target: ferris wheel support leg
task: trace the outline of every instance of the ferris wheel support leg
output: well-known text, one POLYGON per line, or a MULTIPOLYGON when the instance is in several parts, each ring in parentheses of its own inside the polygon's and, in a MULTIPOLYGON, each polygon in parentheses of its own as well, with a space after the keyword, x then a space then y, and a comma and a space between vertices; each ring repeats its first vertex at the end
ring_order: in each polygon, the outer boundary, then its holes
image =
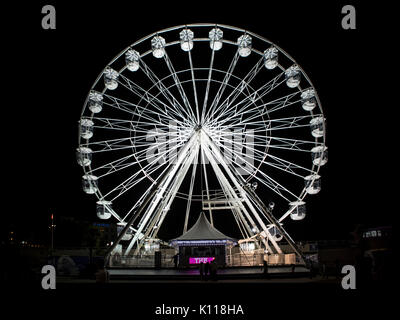
MULTIPOLYGON (((203 168, 203 172, 205 184, 206 190, 207 200, 210 201, 210 196, 208 182, 206 167, 205 159, 204 157, 204 153, 201 149, 201 164, 203 168)), ((210 222, 212 226, 214 226, 213 217, 211 206, 209 206, 209 210, 210 222)))
MULTIPOLYGON (((131 216, 124 228, 120 233, 117 239, 109 249, 105 257, 105 264, 107 265, 112 252, 116 247, 129 229, 135 220, 144 210, 147 206, 150 201, 155 195, 160 185, 168 185, 172 178, 175 174, 186 155, 189 149, 193 144, 195 140, 195 136, 193 133, 185 146, 183 146, 177 158, 176 164, 172 166, 163 174, 158 183, 153 184, 151 191, 138 209, 136 214, 131 216)), ((143 229, 144 222, 135 234, 133 243, 137 240, 143 229)), ((157 197, 158 201, 160 200, 160 197, 157 197)), ((129 251, 125 253, 126 255, 129 251)), ((161 193, 163 193, 163 189, 161 193)))
MULTIPOLYGON (((218 179, 222 188, 224 194, 227 199, 235 199, 235 203, 238 205, 233 205, 234 209, 231 209, 234 214, 235 219, 237 218, 238 226, 241 230, 240 223, 242 223, 244 227, 244 231, 246 231, 247 236, 253 233, 247 221, 243 215, 242 212, 244 213, 246 217, 250 217, 246 209, 241 202, 241 199, 237 195, 235 191, 231 186, 222 172, 215 169, 218 173, 218 179)), ((254 225, 254 220, 253 222, 251 218, 247 220, 249 220, 250 224, 254 225)))
MULTIPOLYGON (((251 202, 248 198, 247 193, 229 167, 220 151, 210 139, 205 131, 201 129, 202 133, 202 138, 205 143, 210 147, 214 154, 216 158, 223 167, 234 184, 239 191, 250 210, 257 221, 273 245, 277 253, 282 253, 282 250, 270 234, 264 222, 259 215, 257 211, 251 202)), ((204 149, 207 150, 207 148, 204 149)))
MULTIPOLYGON (((245 208, 241 205, 241 201, 235 192, 222 171, 218 166, 215 159, 214 158, 207 148, 202 148, 202 150, 205 154, 208 159, 209 159, 210 163, 223 190, 223 191, 227 198, 234 199, 236 203, 240 206, 242 210, 246 215, 248 214, 245 208)), ((237 212, 241 220, 245 225, 249 233, 252 233, 251 228, 241 213, 241 209, 236 211, 237 212)), ((250 219, 252 218, 248 217, 249 219, 250 224, 254 225, 254 222, 250 219)))
MULTIPOLYGON (((193 193, 193 189, 195 178, 197 166, 197 163, 193 163, 193 167, 192 172, 190 185, 189 189, 189 193, 186 210, 184 225, 183 232, 184 234, 187 230, 188 224, 190 211, 192 195, 193 193)), ((196 152, 196 158, 195 158, 197 161, 198 151, 196 151, 196 152)))
MULTIPOLYGON (((169 199, 166 206, 168 209, 172 203, 181 184, 186 174, 184 174, 179 176, 178 187, 170 194, 169 199)), ((160 216, 158 217, 156 221, 155 226, 157 226, 156 230, 154 233, 153 237, 156 237, 161 226, 164 220, 167 213, 167 211, 163 211, 165 212, 161 212, 160 216)), ((189 165, 184 171, 186 170, 186 173, 189 167, 189 165)))
MULTIPOLYGON (((175 180, 172 184, 163 200, 160 204, 155 215, 153 215, 153 218, 150 223, 149 223, 144 235, 143 240, 147 238, 153 229, 157 221, 160 221, 158 228, 163 222, 159 220, 161 216, 165 217, 167 211, 164 209, 169 207, 174 199, 176 194, 179 189, 182 182, 187 173, 191 163, 192 163, 196 157, 197 151, 192 153, 192 155, 185 159, 185 160, 182 164, 179 174, 175 180)), ((143 243, 143 241, 137 243, 138 244, 135 250, 134 255, 138 254, 143 243)))
POLYGON ((129 254, 131 250, 133 245, 138 238, 139 234, 143 231, 144 227, 147 223, 155 209, 163 197, 167 188, 176 174, 178 170, 181 166, 185 158, 191 153, 190 151, 196 141, 194 138, 195 136, 194 134, 192 137, 182 149, 177 159, 176 164, 172 166, 169 174, 166 179, 161 185, 160 191, 159 191, 149 209, 147 214, 143 220, 137 232, 128 246, 125 252, 125 256, 129 254))
MULTIPOLYGON (((176 182, 176 188, 171 188, 171 191, 168 197, 168 199, 167 203, 165 207, 169 208, 171 205, 179 189, 182 182, 185 177, 190 165, 191 161, 187 161, 185 165, 183 171, 182 169, 183 174, 179 175, 179 176, 176 182)), ((155 226, 157 226, 156 230, 154 233, 153 237, 156 237, 158 233, 159 229, 162 224, 167 213, 167 210, 163 210, 165 211, 161 211, 159 216, 155 221, 155 226)))
MULTIPOLYGON (((216 163, 216 160, 220 160, 214 157, 208 149, 208 144, 204 147, 202 143, 202 147, 214 170, 218 178, 221 179, 222 184, 221 185, 228 190, 229 190, 230 196, 234 198, 238 203, 241 210, 238 210, 239 212, 242 211, 246 216, 249 221, 253 227, 257 227, 247 210, 244 206, 241 200, 237 197, 236 193, 221 170, 216 163)), ((269 252, 273 252, 271 247, 266 243, 266 247, 269 252)), ((278 253, 282 252, 280 248, 276 244, 275 248, 278 253)), ((249 233, 254 233, 250 228, 246 222, 247 229, 249 229, 249 233)), ((240 215, 245 222, 241 214, 240 215)), ((221 165, 223 163, 220 161, 221 165)))

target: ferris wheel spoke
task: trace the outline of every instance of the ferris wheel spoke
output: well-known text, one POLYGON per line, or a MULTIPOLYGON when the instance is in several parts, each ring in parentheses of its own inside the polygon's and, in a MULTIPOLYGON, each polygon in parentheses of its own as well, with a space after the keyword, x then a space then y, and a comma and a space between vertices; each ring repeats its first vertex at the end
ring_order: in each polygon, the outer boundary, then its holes
MULTIPOLYGON (((147 174, 140 177, 138 179, 138 176, 139 172, 133 176, 132 175, 131 179, 122 184, 116 189, 112 192, 114 193, 118 193, 112 197, 111 202, 113 202, 120 197, 144 180, 147 179, 148 174, 152 174, 158 170, 161 169, 161 165, 160 167, 157 167, 150 169, 147 170, 147 174)), ((158 177, 161 175, 163 171, 158 173, 158 177)), ((109 194, 106 195, 109 196, 109 194)))
MULTIPOLYGON (((264 172, 260 170, 256 167, 249 161, 239 153, 235 153, 237 159, 235 163, 234 168, 239 175, 243 175, 243 172, 239 171, 238 167, 246 173, 252 176, 257 179, 261 182, 266 186, 286 200, 289 201, 289 199, 282 193, 284 192, 291 196, 295 199, 299 199, 295 194, 273 179, 264 172), (258 177, 255 173, 259 173, 263 177, 258 177), (236 162, 240 159, 240 163, 236 162)), ((213 142, 219 147, 223 149, 226 147, 218 142, 213 142)), ((232 152, 229 149, 228 152, 232 152)))
POLYGON ((191 179, 189 189, 189 194, 187 204, 185 217, 184 228, 183 232, 186 232, 187 230, 188 223, 189 219, 189 214, 191 205, 193 190, 193 188, 195 180, 197 165, 198 153, 198 149, 196 149, 196 155, 194 156, 194 160, 193 165, 191 179))
POLYGON ((306 127, 310 127, 310 124, 297 124, 296 121, 293 121, 293 122, 285 124, 280 125, 275 127, 268 128, 268 131, 271 132, 271 131, 284 130, 300 128, 306 127))
POLYGON ((252 117, 241 122, 233 123, 225 126, 225 128, 229 128, 231 129, 237 127, 241 127, 244 125, 264 125, 262 124, 269 126, 264 130, 267 131, 280 130, 284 129, 304 127, 310 127, 309 121, 303 124, 304 120, 311 119, 320 115, 303 115, 301 116, 295 116, 282 118, 263 120, 250 121, 257 117, 252 117))
POLYGON ((112 139, 95 141, 91 141, 87 142, 86 146, 100 146, 105 147, 104 149, 94 150, 93 153, 106 151, 109 150, 114 150, 115 147, 119 148, 120 147, 133 147, 134 145, 132 141, 133 140, 138 140, 149 139, 162 136, 162 135, 166 136, 169 134, 160 132, 154 133, 148 130, 149 131, 143 131, 147 135, 143 137, 125 137, 112 139), (124 142, 129 142, 129 144, 124 144, 124 142))
POLYGON ((177 152, 178 148, 182 146, 185 143, 177 139, 171 139, 173 140, 168 140, 156 143, 154 143, 149 146, 148 147, 136 152, 135 157, 141 161, 147 160, 152 158, 156 155, 152 155, 157 151, 157 156, 162 155, 163 158, 159 160, 163 160, 165 158, 171 157, 171 162, 173 159, 173 155, 177 152))
POLYGON ((291 99, 299 93, 295 92, 290 94, 266 103, 261 104, 255 109, 253 108, 246 110, 247 107, 251 106, 251 104, 247 104, 244 108, 238 110, 231 108, 231 112, 225 114, 224 120, 217 122, 222 125, 228 122, 230 123, 230 126, 241 126, 244 124, 249 124, 253 119, 265 116, 269 116, 270 112, 276 111, 297 103, 302 100, 291 101, 291 99), (243 115, 252 114, 254 115, 243 120, 243 115), (271 109, 267 108, 271 105, 275 106, 271 109))
MULTIPOLYGON (((191 114, 191 119, 198 123, 198 118, 194 115, 193 110, 190 104, 184 89, 177 73, 167 53, 164 56, 164 60, 174 81, 179 92, 182 100, 187 110, 189 110, 190 114, 191 114)), ((192 76, 194 82, 193 68, 192 64, 191 66, 192 76)), ((190 62, 191 60, 191 55, 190 57, 190 62)), ((194 89, 195 91, 195 86, 194 89)))
POLYGON ((259 117, 262 115, 259 109, 258 108, 254 108, 241 112, 235 107, 224 111, 223 117, 220 118, 218 122, 217 121, 212 124, 214 126, 222 126, 226 125, 228 126, 232 124, 238 124, 240 125, 243 120, 244 120, 246 116, 255 115, 255 117, 259 117))
POLYGON ((208 109, 205 117, 205 121, 207 124, 208 120, 211 117, 214 112, 214 110, 217 106, 226 88, 235 68, 239 59, 239 54, 238 50, 237 50, 234 55, 230 65, 219 88, 217 93, 212 102, 209 109, 208 109))
POLYGON ((121 119, 104 118, 100 117, 92 117, 92 120, 95 121, 95 125, 92 127, 96 128, 105 129, 110 129, 126 131, 130 132, 134 130, 134 126, 132 121, 121 119))
POLYGON ((210 117, 214 117, 217 113, 222 114, 228 109, 229 109, 232 104, 243 91, 248 88, 251 82, 262 69, 263 65, 263 58, 260 58, 250 71, 243 77, 241 81, 231 92, 228 96, 223 102, 219 104, 219 100, 215 103, 220 105, 218 105, 214 110, 210 117))
MULTIPOLYGON (((86 145, 90 147, 98 146, 103 148, 92 150, 93 154, 101 152, 105 152, 121 150, 126 149, 132 149, 136 143, 134 144, 131 137, 123 137, 125 138, 114 139, 99 141, 91 141, 86 145)), ((179 141, 183 140, 179 137, 171 138, 167 140, 156 143, 152 142, 144 143, 138 142, 137 145, 144 146, 149 146, 153 149, 154 148, 160 148, 162 149, 165 144, 165 146, 169 145, 172 146, 179 141)), ((146 137, 147 140, 152 138, 156 138, 156 137, 160 140, 161 133, 152 136, 150 132, 146 137)), ((136 152, 135 156, 139 157, 142 154, 146 154, 147 150, 136 152)))
POLYGON ((109 151, 120 150, 130 148, 132 148, 131 138, 129 136, 128 138, 124 137, 124 138, 106 140, 98 141, 90 141, 87 145, 87 146, 92 147, 98 146, 103 148, 93 150, 92 153, 106 152, 109 151), (129 143, 124 143, 126 142, 131 142, 129 143))
POLYGON ((192 59, 191 50, 189 50, 188 53, 189 62, 190 66, 192 81, 192 83, 194 95, 196 110, 197 122, 200 123, 199 106, 199 104, 197 94, 196 80, 195 79, 193 63, 192 59))
POLYGON ((108 197, 112 194, 115 194, 111 200, 113 202, 124 194, 130 190, 136 185, 150 176, 164 167, 166 168, 160 172, 155 180, 155 182, 170 165, 159 165, 154 167, 150 166, 155 163, 149 163, 149 164, 124 181, 118 185, 113 189, 107 193, 104 197, 108 197), (140 174, 144 174, 143 175, 139 177, 140 174))
POLYGON ((276 142, 276 145, 275 143, 271 143, 267 146, 270 148, 279 148, 291 151, 298 151, 310 153, 311 148, 318 145, 322 146, 324 144, 322 143, 317 143, 316 141, 312 141, 296 139, 292 139, 274 136, 269 137, 269 138, 272 142, 276 142))
POLYGON ((133 154, 129 154, 129 155, 121 157, 112 161, 106 163, 97 167, 93 167, 92 165, 89 171, 90 174, 97 174, 98 171, 106 171, 106 174, 115 170, 117 170, 122 167, 126 165, 125 162, 130 160, 135 155, 133 154))
MULTIPOLYGON (((291 99, 297 96, 299 92, 295 92, 279 98, 257 106, 259 109, 263 108, 263 111, 258 111, 257 115, 260 116, 268 115, 273 112, 292 105, 297 103, 301 101, 301 99, 296 99, 298 100, 292 101, 291 99), (271 109, 268 109, 269 106, 275 106, 271 109)), ((248 108, 252 104, 248 103, 241 109, 237 111, 237 116, 239 116, 245 113, 246 108, 248 108)), ((282 82, 278 83, 281 84, 282 82)))
POLYGON ((215 50, 211 50, 211 55, 209 68, 208 73, 206 88, 205 95, 203 103, 201 121, 201 123, 204 123, 206 112, 207 105, 209 96, 209 92, 210 88, 211 80, 213 69, 214 62, 215 50))
POLYGON ((155 159, 154 161, 145 166, 129 179, 128 179, 118 186, 118 189, 114 190, 120 192, 111 200, 114 201, 125 193, 129 191, 133 187, 142 181, 149 178, 150 176, 154 174, 156 178, 152 178, 154 184, 159 179, 166 170, 171 167, 172 163, 168 164, 158 164, 155 159), (144 174, 140 178, 136 179, 139 173, 144 174))
MULTIPOLYGON (((144 162, 149 160, 149 158, 144 156, 141 160, 137 155, 133 154, 131 154, 127 156, 116 160, 114 160, 106 164, 91 170, 90 171, 92 174, 100 169, 108 169, 108 171, 98 176, 99 179, 113 173, 121 171, 134 165, 140 164, 144 162), (132 157, 135 157, 136 161, 132 161, 127 164, 123 163, 127 160, 132 157)), ((162 154, 163 156, 168 155, 169 151, 162 152, 164 153, 159 152, 160 157, 162 154)))
POLYGON ((143 67, 142 69, 150 80, 154 85, 167 100, 175 110, 177 113, 181 114, 182 118, 185 119, 190 122, 194 119, 194 115, 192 109, 190 108, 189 107, 189 111, 181 105, 175 97, 162 82, 147 65, 147 64, 142 61, 141 59, 143 67))
POLYGON ((255 149, 253 143, 247 146, 246 143, 239 143, 232 141, 229 143, 233 144, 233 148, 227 148, 225 144, 220 144, 223 146, 225 154, 231 159, 239 158, 242 161, 246 161, 246 165, 253 165, 248 160, 248 156, 243 157, 242 148, 246 149, 246 155, 251 155, 251 157, 256 159, 260 162, 283 171, 304 179, 304 176, 294 171, 293 169, 300 169, 307 170, 308 173, 313 171, 303 167, 271 155, 271 154, 266 155, 265 153, 255 149), (276 163, 264 159, 268 159, 272 158, 276 163))
POLYGON ((297 103, 299 103, 303 100, 297 97, 299 92, 295 92, 295 93, 290 94, 266 103, 262 105, 267 113, 268 114, 278 111, 293 105, 297 103), (293 100, 292 101, 293 98, 298 98, 293 100))
MULTIPOLYGON (((244 104, 244 106, 236 112, 239 116, 247 108, 251 107, 255 103, 260 100, 266 95, 276 88, 280 86, 285 80, 280 78, 285 74, 282 72, 275 77, 255 91, 255 92, 250 95, 245 97, 234 105, 232 107, 232 102, 228 103, 225 108, 226 109, 230 108, 234 111, 239 105, 244 104)), ((224 112, 219 112, 219 115, 214 117, 214 122, 218 122, 220 118, 224 116, 224 112)))
POLYGON ((313 116, 308 115, 306 116, 296 116, 285 118, 280 119, 256 120, 250 121, 250 119, 244 120, 241 122, 231 123, 223 125, 219 125, 219 128, 223 128, 229 131, 229 129, 240 128, 244 126, 253 125, 251 126, 257 125, 261 126, 259 128, 265 127, 260 130, 258 129, 254 131, 269 131, 293 128, 305 127, 310 126, 309 122, 305 124, 301 124, 301 121, 308 118, 310 118, 313 116), (270 126, 274 123, 280 124, 273 127, 270 126))
MULTIPOLYGON (((226 150, 232 152, 235 156, 240 157, 242 153, 241 152, 242 148, 248 149, 250 154, 253 155, 258 154, 262 158, 260 162, 274 167, 302 178, 304 179, 305 176, 298 173, 293 170, 296 169, 307 174, 313 173, 313 170, 307 168, 296 164, 290 161, 284 159, 280 157, 275 156, 270 153, 266 154, 263 152, 254 148, 254 144, 252 141, 251 143, 232 141, 227 141, 234 146, 232 149, 226 148, 226 144, 221 144, 226 150), (274 162, 264 160, 266 159, 272 159, 274 162), (235 151, 239 149, 241 151, 235 151)), ((310 152, 309 150, 306 151, 310 152)))
POLYGON ((138 104, 134 104, 125 100, 117 98, 113 96, 109 95, 106 97, 112 98, 117 106, 118 107, 125 104, 129 107, 133 107, 139 109, 143 112, 147 112, 147 108, 139 106, 142 100, 146 102, 150 105, 153 106, 158 113, 170 118, 169 113, 175 114, 178 118, 181 117, 183 118, 181 114, 171 107, 171 103, 165 103, 149 92, 154 86, 147 90, 138 85, 125 76, 121 75, 121 79, 125 82, 119 81, 119 83, 124 87, 136 95, 140 99, 138 104))
POLYGON ((269 155, 268 159, 272 159, 274 161, 268 161, 264 160, 263 163, 287 173, 289 173, 296 176, 302 178, 304 181, 304 179, 306 175, 302 175, 294 171, 294 169, 305 171, 307 175, 308 174, 314 173, 312 170, 298 165, 292 162, 285 160, 281 159, 281 158, 270 155, 269 155))
MULTIPOLYGON (((112 193, 120 191, 119 193, 113 200, 120 196, 127 191, 134 185, 136 185, 135 178, 142 172, 143 176, 140 181, 145 177, 149 178, 151 174, 163 167, 169 167, 173 164, 172 161, 168 164, 162 163, 160 165, 159 161, 163 158, 165 154, 172 152, 174 150, 167 150, 160 153, 151 160, 147 159, 145 160, 149 160, 149 163, 143 167, 134 175, 128 178, 106 193, 105 197, 109 196, 112 193)), ((154 181, 157 181, 161 174, 156 178, 151 179, 154 181)), ((177 148, 181 146, 179 145, 174 147, 177 148)))
MULTIPOLYGON (((148 89, 143 88, 132 80, 125 76, 121 75, 120 78, 119 83, 138 97, 140 102, 143 100, 149 104, 156 108, 160 108, 162 106, 172 112, 177 111, 171 108, 174 105, 170 102, 169 97, 166 97, 164 91, 161 87, 160 80, 156 81, 157 80, 152 79, 153 86, 148 89), (167 99, 168 103, 162 101, 150 92, 154 88, 158 89, 161 94, 167 99)), ((159 109, 160 111, 163 109, 159 109)))
MULTIPOLYGON (((162 126, 167 126, 171 122, 175 122, 183 124, 183 123, 175 118, 171 117, 168 113, 155 110, 150 110, 141 106, 136 104, 130 103, 125 107, 125 102, 121 102, 111 96, 108 97, 114 101, 113 103, 109 103, 105 102, 104 104, 117 109, 128 113, 134 116, 148 120, 152 124, 158 124, 162 126), (133 111, 132 106, 134 109, 133 111)), ((132 123, 135 122, 131 120, 132 123)))
POLYGON ((309 126, 309 120, 315 117, 320 115, 314 115, 308 114, 310 115, 305 115, 288 117, 282 118, 270 119, 269 122, 273 124, 277 124, 279 125, 275 127, 279 127, 282 125, 288 125, 292 126, 297 124, 304 120, 308 120, 308 123, 307 123, 309 126))

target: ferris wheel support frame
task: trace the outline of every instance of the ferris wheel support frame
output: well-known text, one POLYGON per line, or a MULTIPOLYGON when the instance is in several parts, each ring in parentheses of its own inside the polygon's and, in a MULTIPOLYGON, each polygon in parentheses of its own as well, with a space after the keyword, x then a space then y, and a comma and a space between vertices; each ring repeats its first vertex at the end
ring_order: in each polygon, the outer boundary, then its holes
MULTIPOLYGON (((155 215, 149 209, 149 217, 153 216, 153 219, 148 223, 145 234, 143 239, 146 239, 154 229, 154 225, 158 231, 168 211, 171 204, 175 197, 177 192, 182 184, 183 180, 187 173, 191 164, 192 164, 198 153, 197 148, 193 153, 186 158, 182 164, 181 169, 172 184, 162 202, 158 205, 155 215)), ((134 256, 138 254, 143 243, 143 241, 137 243, 137 246, 134 252, 134 256)), ((135 242, 133 238, 126 251, 125 255, 128 255, 135 242)))
POLYGON ((182 148, 180 154, 179 154, 175 164, 170 168, 169 173, 165 178, 161 184, 156 189, 158 192, 155 198, 146 213, 143 220, 134 236, 125 252, 125 255, 128 255, 134 244, 138 239, 138 234, 142 232, 148 221, 151 217, 154 211, 157 207, 172 180, 183 163, 185 159, 190 152, 191 148, 195 145, 196 139, 196 135, 193 133, 191 137, 182 148))
MULTIPOLYGON (((188 141, 182 148, 179 153, 176 163, 163 173, 159 181, 154 183, 152 187, 152 191, 148 195, 143 201, 143 202, 136 212, 136 214, 132 215, 124 227, 119 234, 117 239, 111 246, 107 252, 105 258, 105 263, 108 264, 108 261, 112 252, 116 247, 125 235, 138 216, 140 216, 143 211, 147 206, 150 201, 156 194, 159 190, 159 186, 171 181, 172 178, 176 173, 190 147, 193 145, 195 135, 192 134, 188 141)), ((142 234, 144 223, 137 230, 133 239, 132 244, 136 241, 140 234, 142 234)), ((158 196, 156 199, 159 201, 162 196, 158 196)), ((165 191, 165 188, 161 191, 165 191)), ((147 215, 147 219, 150 217, 147 215)), ((129 251, 125 253, 126 255, 129 251)))
POLYGON ((280 223, 270 212, 252 189, 248 187, 243 179, 240 175, 236 174, 234 170, 230 170, 229 167, 221 153, 220 149, 213 143, 206 133, 203 134, 208 144, 216 155, 218 159, 227 172, 232 174, 230 176, 235 185, 238 189, 253 213, 265 233, 266 233, 267 237, 273 244, 278 253, 283 253, 279 247, 262 220, 254 207, 247 197, 248 194, 251 199, 262 210, 264 215, 270 223, 274 224, 276 228, 288 243, 295 252, 304 262, 306 261, 305 257, 301 251, 291 237, 287 234, 286 230, 282 227, 280 223))
MULTIPOLYGON (((207 150, 207 146, 211 148, 216 159, 223 167, 231 180, 235 186, 238 190, 244 201, 252 213, 254 217, 257 221, 259 225, 263 230, 265 234, 268 239, 273 245, 278 254, 283 252, 273 237, 270 233, 266 225, 257 212, 256 208, 253 205, 247 196, 247 192, 243 189, 242 185, 229 167, 220 151, 210 139, 205 131, 201 129, 201 134, 202 138, 206 141, 206 145, 204 148, 207 156, 212 154, 207 150)), ((258 228, 251 218, 252 226, 258 228)), ((244 211, 246 214, 247 210, 244 211)))
MULTIPOLYGON (((224 174, 217 164, 216 160, 211 153, 207 148, 207 146, 202 146, 202 148, 214 170, 223 189, 225 189, 231 198, 233 198, 238 205, 237 212, 238 217, 239 217, 247 229, 250 234, 254 234, 257 227, 254 221, 248 211, 243 204, 241 198, 240 200, 235 191, 228 181, 224 174), (242 211, 246 217, 249 221, 252 227, 249 226, 247 222, 241 213, 242 211)), ((273 252, 272 248, 265 241, 266 248, 269 253, 273 252)), ((279 246, 277 250, 280 250, 279 246)), ((273 241, 272 236, 271 239, 273 241)))

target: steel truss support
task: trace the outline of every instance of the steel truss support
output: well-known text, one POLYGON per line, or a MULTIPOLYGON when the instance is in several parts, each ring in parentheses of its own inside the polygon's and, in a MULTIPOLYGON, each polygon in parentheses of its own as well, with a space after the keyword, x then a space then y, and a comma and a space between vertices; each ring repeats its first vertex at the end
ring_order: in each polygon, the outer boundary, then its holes
MULTIPOLYGON (((152 219, 147 227, 144 235, 143 240, 149 237, 155 237, 176 195, 181 185, 183 180, 187 173, 190 167, 190 165, 194 163, 197 157, 198 153, 198 149, 197 145, 194 145, 190 154, 189 152, 187 157, 182 164, 178 174, 176 175, 175 179, 163 198, 158 207, 155 214, 152 214, 152 219), (155 233, 154 230, 158 230, 155 233)), ((135 250, 134 255, 138 254, 143 243, 142 240, 137 246, 135 250)), ((131 247, 135 244, 132 240, 129 247, 131 247)))
MULTIPOLYGON (((215 172, 217 177, 221 179, 222 184, 227 190, 231 190, 230 196, 236 200, 239 205, 241 210, 246 216, 252 226, 251 233, 254 234, 258 229, 258 227, 251 216, 248 211, 240 200, 233 188, 226 178, 222 171, 218 166, 217 163, 221 164, 228 176, 239 191, 240 194, 253 216, 261 227, 269 241, 270 241, 278 254, 283 252, 276 242, 251 202, 248 198, 246 192, 233 174, 220 151, 211 140, 202 128, 201 133, 201 145, 215 172)), ((273 252, 266 240, 264 243, 269 253, 273 252)))
POLYGON ((189 151, 189 150, 193 145, 196 140, 196 135, 192 133, 192 135, 186 144, 184 145, 180 151, 176 161, 168 170, 164 172, 159 181, 153 184, 151 191, 138 209, 136 214, 131 215, 125 226, 118 236, 117 240, 113 244, 109 249, 106 255, 105 260, 105 264, 107 265, 109 261, 110 256, 112 252, 120 242, 124 235, 125 235, 136 219, 136 218, 140 216, 147 206, 151 200, 153 200, 150 208, 141 225, 137 230, 131 242, 130 246, 125 253, 125 255, 129 254, 131 248, 131 244, 135 243, 139 237, 143 230, 144 226, 150 217, 149 213, 150 209, 153 211, 162 197, 166 189, 175 175, 189 151))
POLYGON ((278 220, 276 220, 269 210, 252 189, 248 187, 242 177, 236 174, 234 170, 230 170, 229 167, 221 153, 219 149, 212 141, 208 136, 207 133, 203 132, 204 139, 210 147, 216 156, 218 160, 224 168, 230 177, 235 186, 240 192, 247 205, 248 205, 256 219, 267 236, 268 240, 273 244, 278 253, 282 253, 281 249, 278 246, 262 220, 255 209, 252 202, 258 206, 270 224, 274 224, 276 228, 288 243, 297 255, 305 262, 305 258, 303 254, 296 244, 281 225, 278 220))

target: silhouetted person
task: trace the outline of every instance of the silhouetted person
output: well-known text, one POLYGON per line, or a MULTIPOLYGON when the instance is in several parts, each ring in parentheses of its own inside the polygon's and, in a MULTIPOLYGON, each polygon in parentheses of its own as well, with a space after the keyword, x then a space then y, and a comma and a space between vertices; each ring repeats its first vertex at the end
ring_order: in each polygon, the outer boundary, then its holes
POLYGON ((210 264, 209 262, 205 263, 204 268, 205 281, 206 280, 208 280, 208 278, 210 270, 210 264))
POLYGON ((175 254, 173 258, 174 260, 174 267, 177 268, 178 266, 178 264, 179 254, 175 254))
POLYGON ((264 278, 269 279, 268 264, 266 260, 264 260, 263 263, 263 274, 264 278))
POLYGON ((309 263, 310 269, 310 278, 311 280, 314 276, 314 265, 313 261, 310 261, 310 265, 309 263))
POLYGON ((104 283, 108 282, 109 278, 109 276, 108 271, 104 268, 99 267, 96 273, 95 274, 96 279, 96 283, 104 283))
POLYGON ((202 261, 199 265, 200 280, 204 280, 204 275, 205 267, 203 262, 202 261))
POLYGON ((329 278, 328 277, 327 268, 326 263, 323 263, 322 266, 322 277, 325 279, 329 278))
POLYGON ((210 271, 211 279, 214 281, 218 280, 217 279, 217 269, 218 267, 215 261, 216 260, 213 260, 210 265, 210 271))
POLYGON ((295 264, 292 264, 291 267, 291 272, 294 273, 295 271, 295 264))
POLYGON ((373 279, 373 262, 370 256, 364 256, 362 260, 362 276, 365 283, 366 284, 370 284, 370 283, 373 279))

